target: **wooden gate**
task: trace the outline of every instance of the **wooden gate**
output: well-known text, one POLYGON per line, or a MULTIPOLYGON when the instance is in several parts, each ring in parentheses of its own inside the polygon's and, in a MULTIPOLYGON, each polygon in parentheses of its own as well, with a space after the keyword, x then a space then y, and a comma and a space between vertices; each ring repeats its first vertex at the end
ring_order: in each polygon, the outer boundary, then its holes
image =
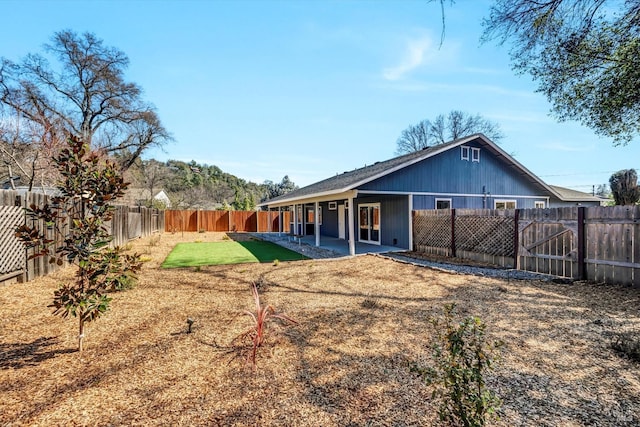
POLYGON ((578 207, 570 207, 566 208, 544 209, 534 209, 520 210, 519 225, 518 269, 577 279, 582 278, 579 260, 581 258, 578 227, 578 207))

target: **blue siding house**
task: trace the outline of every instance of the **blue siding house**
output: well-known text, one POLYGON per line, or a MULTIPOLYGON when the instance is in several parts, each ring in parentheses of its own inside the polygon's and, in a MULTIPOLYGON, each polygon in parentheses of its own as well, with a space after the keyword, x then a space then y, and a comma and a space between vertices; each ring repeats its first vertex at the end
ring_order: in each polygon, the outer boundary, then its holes
POLYGON ((391 159, 335 176, 265 202, 259 206, 271 209, 288 209, 292 212, 289 230, 282 230, 298 235, 316 235, 316 245, 321 246, 321 236, 348 240, 350 253, 354 255, 356 242, 407 249, 412 248, 412 230, 411 215, 413 210, 432 209, 497 209, 540 208, 581 205, 585 206, 600 205, 600 199, 588 194, 546 184, 484 135, 476 134, 391 159))

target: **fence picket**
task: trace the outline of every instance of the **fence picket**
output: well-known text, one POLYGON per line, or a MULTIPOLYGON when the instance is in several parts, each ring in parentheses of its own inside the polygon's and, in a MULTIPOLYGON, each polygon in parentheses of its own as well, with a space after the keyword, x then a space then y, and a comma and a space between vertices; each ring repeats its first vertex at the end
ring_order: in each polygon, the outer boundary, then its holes
MULTIPOLYGON (((456 256, 491 262, 506 267, 512 267, 514 256, 518 257, 516 265, 518 269, 578 279, 584 279, 602 282, 640 286, 640 206, 618 206, 614 207, 572 207, 518 210, 518 220, 513 222, 515 211, 502 211, 457 209, 455 217, 456 256), (514 234, 510 240, 517 249, 508 251, 507 245, 501 246, 501 242, 509 241, 507 237, 509 232, 514 234), (502 222, 500 218, 511 218, 502 222)), ((449 235, 453 225, 441 211, 413 211, 414 248, 418 251, 433 254, 451 256, 449 235)))
MULTIPOLYGON (((20 223, 24 223, 25 219, 24 207, 33 204, 39 206, 50 201, 50 197, 41 193, 27 193, 22 196, 12 190, 0 190, 0 283, 9 280, 27 281, 50 273, 60 268, 56 263, 50 263, 47 256, 34 258, 29 260, 27 252, 15 236, 15 228, 20 223)), ((132 239, 145 236, 157 232, 163 232, 165 227, 163 211, 141 207, 132 207, 116 205, 113 219, 106 226, 113 237, 112 246, 122 245, 132 239)), ((55 227, 46 228, 43 224, 39 224, 41 229, 46 230, 47 237, 53 239, 58 246, 62 245, 64 235, 69 225, 65 225, 60 235, 55 227)))

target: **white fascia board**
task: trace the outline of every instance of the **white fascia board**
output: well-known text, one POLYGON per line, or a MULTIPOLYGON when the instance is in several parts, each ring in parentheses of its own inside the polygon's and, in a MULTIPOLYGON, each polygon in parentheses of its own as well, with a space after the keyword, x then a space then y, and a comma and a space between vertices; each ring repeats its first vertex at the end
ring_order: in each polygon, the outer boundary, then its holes
POLYGON ((426 192, 409 192, 397 191, 359 190, 358 193, 363 195, 366 194, 393 195, 416 195, 444 197, 479 197, 502 198, 515 198, 538 199, 549 199, 549 196, 545 195, 511 195, 491 194, 487 193, 487 195, 474 193, 448 193, 426 192))
POLYGON ((281 207, 284 206, 289 206, 293 204, 300 204, 329 201, 348 199, 350 197, 357 197, 357 190, 342 190, 325 192, 281 200, 271 203, 267 201, 257 206, 281 207))

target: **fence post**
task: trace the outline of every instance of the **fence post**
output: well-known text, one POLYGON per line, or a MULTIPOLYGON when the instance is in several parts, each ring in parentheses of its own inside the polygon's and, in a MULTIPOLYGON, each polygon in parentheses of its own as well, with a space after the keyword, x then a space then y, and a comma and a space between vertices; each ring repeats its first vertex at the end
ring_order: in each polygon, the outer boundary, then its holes
POLYGON ((585 207, 583 206, 579 206, 577 214, 577 249, 578 279, 583 281, 586 277, 585 270, 586 265, 585 260, 585 232, 584 227, 585 207))
POLYGON ((456 213, 455 215, 456 210, 455 209, 451 209, 451 253, 452 257, 456 257, 455 233, 455 219, 456 213))
POLYGON ((519 250, 519 217, 520 209, 515 209, 514 214, 514 228, 513 241, 514 245, 513 247, 514 255, 513 253, 514 261, 514 267, 517 271, 519 268, 519 258, 518 254, 519 250))

